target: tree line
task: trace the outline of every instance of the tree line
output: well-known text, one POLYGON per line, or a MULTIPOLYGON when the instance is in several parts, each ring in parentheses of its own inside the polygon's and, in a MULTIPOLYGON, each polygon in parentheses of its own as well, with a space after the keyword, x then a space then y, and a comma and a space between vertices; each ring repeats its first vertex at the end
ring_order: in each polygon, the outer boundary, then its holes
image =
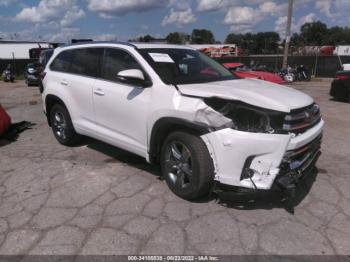
MULTIPOLYGON (((292 35, 291 40, 291 47, 297 48, 305 46, 340 45, 350 45, 350 28, 337 26, 328 28, 327 25, 317 20, 316 22, 306 23, 302 25, 299 32, 292 35)), ((240 34, 232 33, 228 34, 224 42, 226 44, 235 44, 249 54, 277 54, 282 52, 284 43, 277 32, 259 32, 257 33, 250 33, 240 34)), ((180 32, 173 32, 168 34, 165 39, 169 44, 220 44, 220 42, 215 39, 214 35, 210 30, 204 29, 194 29, 191 34, 180 32)), ((130 41, 147 42, 151 42, 157 39, 150 35, 146 35, 130 41)))

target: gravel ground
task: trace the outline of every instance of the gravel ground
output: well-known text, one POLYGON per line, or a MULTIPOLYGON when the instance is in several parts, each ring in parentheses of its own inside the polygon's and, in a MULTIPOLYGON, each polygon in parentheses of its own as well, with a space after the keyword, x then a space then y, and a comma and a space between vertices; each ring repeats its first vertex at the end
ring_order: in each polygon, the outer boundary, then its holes
POLYGON ((350 167, 350 104, 331 101, 328 95, 331 80, 324 80, 305 83, 297 83, 292 86, 309 94, 319 103, 326 123, 324 134, 323 153, 318 162, 318 171, 311 175, 299 188, 297 198, 292 201, 282 202, 278 196, 259 197, 252 201, 239 201, 235 198, 209 197, 198 202, 186 202, 172 194, 159 176, 157 168, 149 165, 141 158, 89 138, 83 146, 70 148, 62 146, 56 142, 43 114, 39 91, 34 87, 27 88, 22 81, 12 84, 0 83, 0 102, 7 110, 14 122, 24 120, 30 121, 36 124, 33 128, 22 133, 17 142, 9 143, 0 139, 0 254, 189 254, 315 254, 350 254, 350 179, 348 171, 350 167))

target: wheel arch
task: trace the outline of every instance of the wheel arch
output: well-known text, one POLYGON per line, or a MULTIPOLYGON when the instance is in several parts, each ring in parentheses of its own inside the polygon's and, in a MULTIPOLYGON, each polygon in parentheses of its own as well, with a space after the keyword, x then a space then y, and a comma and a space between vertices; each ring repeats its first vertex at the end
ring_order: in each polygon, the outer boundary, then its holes
POLYGON ((199 124, 200 123, 194 123, 184 119, 169 117, 165 117, 157 120, 153 125, 151 133, 149 137, 149 159, 151 163, 159 163, 160 152, 163 142, 167 136, 171 133, 175 131, 183 131, 191 133, 200 136, 210 132, 210 128, 208 126, 199 124))
POLYGON ((45 101, 46 115, 49 126, 51 126, 50 121, 50 114, 52 107, 56 104, 60 104, 67 108, 67 107, 63 101, 58 97, 55 95, 50 94, 46 96, 45 101))

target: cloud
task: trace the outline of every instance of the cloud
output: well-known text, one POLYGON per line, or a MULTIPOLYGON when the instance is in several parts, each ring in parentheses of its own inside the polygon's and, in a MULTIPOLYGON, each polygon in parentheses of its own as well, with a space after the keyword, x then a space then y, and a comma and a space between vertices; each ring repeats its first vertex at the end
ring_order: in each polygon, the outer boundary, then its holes
POLYGON ((102 17, 121 16, 131 12, 143 12, 153 10, 164 6, 168 4, 168 1, 156 0, 98 0, 88 0, 88 8, 92 11, 99 13, 102 17))
POLYGON ((45 39, 48 39, 49 41, 56 42, 67 42, 75 38, 80 38, 80 29, 78 28, 62 28, 62 30, 60 32, 52 34, 49 34, 45 35, 45 39))
POLYGON ((285 38, 286 32, 287 20, 287 16, 282 16, 278 18, 275 23, 275 31, 278 32, 281 38, 285 38))
POLYGON ((319 0, 317 1, 316 2, 315 7, 322 13, 326 15, 327 17, 332 18, 333 18, 334 15, 331 12, 331 7, 332 1, 326 0, 319 0))
POLYGON ((259 11, 251 7, 243 6, 239 6, 241 7, 231 7, 228 11, 224 19, 224 23, 230 25, 231 27, 231 31, 235 31, 243 33, 247 32, 252 31, 254 25, 261 21, 262 17, 258 16, 259 11))
POLYGON ((40 23, 46 22, 54 20, 59 20, 62 18, 61 26, 69 26, 78 19, 84 16, 85 12, 77 6, 75 0, 41 0, 37 6, 27 7, 23 8, 15 17, 15 21, 23 22, 40 23))
POLYGON ((4 39, 10 39, 11 38, 11 34, 8 32, 4 32, 0 31, 0 40, 1 38, 4 39))
POLYGON ((230 26, 231 31, 239 33, 244 33, 252 31, 260 22, 268 18, 273 17, 277 17, 287 12, 287 4, 284 2, 265 1, 255 0, 251 0, 251 2, 259 5, 255 7, 249 6, 233 6, 229 7, 223 22, 230 26))
POLYGON ((228 4, 228 1, 226 0, 198 0, 197 10, 200 12, 208 12, 220 10, 220 9, 228 4))
POLYGON ((174 8, 170 9, 170 13, 164 17, 161 24, 163 25, 161 26, 166 26, 171 24, 175 24, 177 27, 181 27, 187 24, 188 24, 192 23, 196 21, 196 17, 192 11, 192 10, 189 6, 187 9, 183 10, 175 10, 174 8))
POLYGON ((74 7, 66 12, 60 23, 63 27, 68 27, 72 25, 75 21, 80 19, 81 18, 85 16, 85 12, 81 9, 80 9, 76 6, 74 6, 74 7))
POLYGON ((350 1, 348 0, 317 0, 315 4, 315 8, 322 14, 326 15, 329 18, 333 19, 333 20, 337 18, 344 18, 344 16, 348 16, 348 13, 350 9, 350 1))
POLYGON ((278 4, 272 1, 269 1, 262 3, 259 7, 261 13, 266 14, 268 14, 272 16, 280 16, 283 14, 287 13, 288 4, 286 3, 278 4))
POLYGON ((302 25, 306 23, 309 23, 317 21, 318 19, 317 15, 314 13, 309 13, 308 15, 301 17, 298 21, 297 25, 298 31, 302 25))
POLYGON ((93 38, 94 40, 99 41, 115 41, 117 40, 117 36, 115 34, 111 34, 105 33, 107 34, 101 34, 94 37, 93 38))
MULTIPOLYGON (((318 19, 317 15, 313 13, 309 13, 309 14, 299 18, 299 19, 296 23, 294 19, 292 19, 292 24, 291 29, 292 33, 301 31, 300 30, 300 28, 304 23, 308 23, 316 21, 318 19)), ((286 32, 287 20, 287 16, 282 16, 277 19, 275 23, 275 31, 278 32, 282 39, 285 38, 286 32)))

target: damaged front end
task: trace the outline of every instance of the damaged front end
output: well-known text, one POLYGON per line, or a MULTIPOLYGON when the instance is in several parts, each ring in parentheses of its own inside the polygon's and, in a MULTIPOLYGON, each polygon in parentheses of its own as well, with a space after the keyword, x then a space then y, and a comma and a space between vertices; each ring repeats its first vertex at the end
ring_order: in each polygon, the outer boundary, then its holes
POLYGON ((321 137, 323 125, 323 120, 315 121, 307 129, 303 124, 303 133, 291 133, 286 124, 291 118, 290 114, 257 107, 238 101, 232 101, 219 98, 203 98, 205 105, 197 110, 194 117, 194 122, 202 123, 210 127, 211 132, 201 136, 207 147, 213 159, 215 168, 215 180, 224 185, 248 189, 247 192, 260 190, 281 189, 289 190, 294 187, 307 171, 314 166, 320 154, 321 137))

